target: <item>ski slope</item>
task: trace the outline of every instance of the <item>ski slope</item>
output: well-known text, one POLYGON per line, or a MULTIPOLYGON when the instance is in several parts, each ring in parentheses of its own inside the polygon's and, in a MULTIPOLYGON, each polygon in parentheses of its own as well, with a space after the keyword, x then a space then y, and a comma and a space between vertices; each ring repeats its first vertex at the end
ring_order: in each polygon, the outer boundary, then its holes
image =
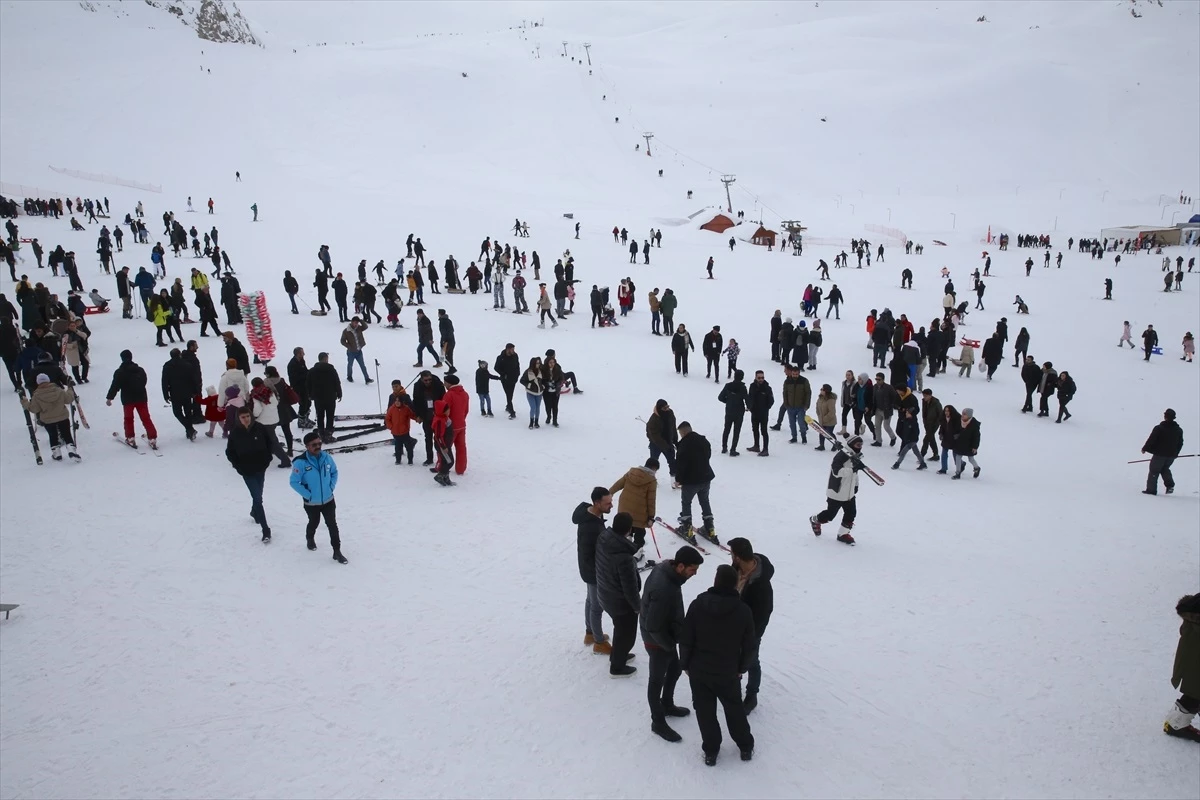
MULTIPOLYGON (((1195 592, 1200 565, 1200 458, 1177 461, 1174 496, 1143 497, 1144 465, 1128 465, 1166 406, 1176 409, 1189 453, 1200 436, 1196 365, 1179 361, 1182 333, 1200 328, 1195 272, 1177 293, 1163 294, 1158 256, 1125 256, 1119 269, 1064 247, 1109 225, 1164 223, 1197 213, 1173 201, 1200 190, 1197 6, 1117 2, 480 4, 241 4, 266 49, 203 42, 153 8, 0 2, 0 179, 111 202, 116 223, 141 199, 154 243, 163 210, 220 233, 244 289, 267 291, 281 369, 296 345, 342 366, 337 318, 288 314, 282 271, 293 270, 309 305, 320 243, 350 280, 360 259, 394 266, 411 231, 439 266, 451 254, 466 268, 487 235, 540 254, 547 274, 566 247, 576 260, 580 311, 551 331, 530 318, 492 312, 488 295, 426 295, 428 314, 445 307, 457 326, 457 362, 469 393, 474 364, 513 342, 524 363, 552 347, 586 392, 561 399, 560 427, 530 431, 519 391, 516 420, 468 418, 470 468, 454 488, 439 489, 423 467, 394 466, 387 448, 337 456, 345 568, 303 547, 304 514, 282 470, 269 469, 265 502, 275 541, 264 548, 219 439, 189 443, 156 392, 165 354, 146 321, 92 316, 92 382, 79 390, 93 429, 81 433, 82 463, 35 466, 15 394, 0 403, 0 602, 22 604, 0 627, 0 797, 1197 797, 1200 785, 1196 746, 1163 736, 1180 595, 1195 592), (1068 424, 1018 413, 1024 392, 1009 359, 991 382, 950 373, 925 381, 944 404, 973 408, 982 425, 979 480, 889 469, 894 450, 865 448, 887 486, 861 486, 855 549, 812 536, 805 518, 824 507, 828 457, 773 431, 770 459, 713 457, 712 505, 721 538, 745 535, 775 564, 775 612, 764 642, 754 762, 742 765, 728 742, 716 769, 703 769, 695 721, 680 720, 681 745, 650 734, 642 648, 633 681, 608 681, 606 660, 584 648, 572 509, 647 456, 641 422, 661 396, 719 450, 723 409, 696 353, 687 380, 674 374, 667 340, 649 336, 648 290, 671 287, 696 343, 714 323, 742 345, 741 369, 764 369, 778 396, 782 374, 769 360, 768 321, 776 307, 798 321, 801 292, 844 245, 807 246, 799 259, 697 229, 725 201, 722 173, 734 173, 733 207, 777 230, 780 219, 803 219, 813 240, 880 239, 864 225, 894 226, 927 247, 922 257, 888 244, 885 264, 830 272, 847 298, 840 320, 828 319, 813 388, 871 368, 863 317, 884 306, 925 326, 940 312, 943 265, 965 299, 983 248, 994 258, 983 310, 959 332, 983 340, 1001 316, 1031 332, 1030 355, 1071 372, 1079 387, 1068 424), (103 396, 123 348, 147 370, 162 458, 107 444, 122 415, 103 396), (587 327, 587 289, 635 280, 636 308, 616 329, 587 327), (981 245, 988 228, 1052 235, 1064 267, 1043 271, 1040 251, 981 245), (610 230, 664 231, 649 266, 632 265, 610 230), (1123 320, 1161 332, 1162 358, 1115 349, 1123 320), (161 185, 159 194, 65 177, 47 164, 161 185), (514 217, 530 223, 530 239, 510 236, 514 217), (916 273, 914 291, 898 288, 904 266, 916 273), (1032 314, 1014 314, 1019 292, 1032 314)), ((112 298, 115 285, 90 258, 98 228, 20 217, 21 235, 77 251, 85 284, 112 298)), ((406 307, 401 331, 367 329, 367 364, 378 358, 380 384, 414 377, 415 321, 406 307)), ((338 413, 375 413, 378 395, 355 378, 338 413)), ((225 356, 218 340, 200 343, 205 383, 216 384, 225 356)), ((712 584, 715 557, 683 588, 686 602, 712 584)), ((117 264, 149 267, 149 247, 127 242, 117 264)), ((660 472, 659 514, 679 514, 665 471, 660 472)), ((167 257, 171 279, 209 262, 167 257)), ((664 557, 681 543, 658 531, 664 557)), ((65 296, 67 281, 36 275, 65 296)))

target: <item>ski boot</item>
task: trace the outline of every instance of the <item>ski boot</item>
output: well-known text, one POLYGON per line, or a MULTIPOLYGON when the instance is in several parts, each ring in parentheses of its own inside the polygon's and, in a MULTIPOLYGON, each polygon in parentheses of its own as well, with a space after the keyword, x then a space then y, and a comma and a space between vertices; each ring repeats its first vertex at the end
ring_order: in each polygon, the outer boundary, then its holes
POLYGON ((158 451, 157 443, 157 439, 148 439, 148 445, 151 450, 158 451))
POLYGON ((822 525, 817 516, 813 515, 808 518, 814 534, 819 537, 822 532, 822 525))
POLYGON ((1179 738, 1200 742, 1200 731, 1190 724, 1196 715, 1189 711, 1177 701, 1164 723, 1164 733, 1179 738))
POLYGON ((677 526, 678 533, 691 544, 697 544, 696 530, 692 526, 690 517, 683 517, 681 516, 678 521, 677 526))
POLYGON ((63 456, 61 451, 62 447, 57 445, 52 448, 52 452, 51 456, 52 460, 58 461, 62 461, 63 456))
POLYGON ((837 537, 837 541, 838 541, 851 546, 855 545, 855 540, 850 532, 851 526, 843 524, 837 537))
POLYGON ((76 462, 81 462, 81 457, 78 453, 74 444, 69 446, 68 457, 76 462))
POLYGON ((700 532, 703 537, 715 545, 720 546, 721 544, 715 531, 712 517, 704 517, 704 527, 700 532))

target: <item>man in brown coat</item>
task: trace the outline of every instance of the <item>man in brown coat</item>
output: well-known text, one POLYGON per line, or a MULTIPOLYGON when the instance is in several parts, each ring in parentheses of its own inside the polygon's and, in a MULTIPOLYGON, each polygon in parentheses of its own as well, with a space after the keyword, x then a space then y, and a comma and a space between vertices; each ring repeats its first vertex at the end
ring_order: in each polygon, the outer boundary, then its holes
POLYGON ((609 488, 610 494, 615 495, 620 492, 618 512, 628 512, 633 520, 634 541, 639 549, 643 547, 647 528, 656 515, 656 495, 657 487, 656 472, 660 465, 656 458, 648 458, 643 466, 636 466, 631 468, 609 488))

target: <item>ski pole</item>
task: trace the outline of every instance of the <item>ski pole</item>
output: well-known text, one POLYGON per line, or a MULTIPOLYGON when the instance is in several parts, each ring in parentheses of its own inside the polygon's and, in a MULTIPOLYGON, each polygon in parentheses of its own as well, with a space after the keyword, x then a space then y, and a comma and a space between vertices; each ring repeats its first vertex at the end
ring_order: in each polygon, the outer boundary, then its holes
POLYGON ((379 380, 379 369, 380 363, 378 359, 374 359, 374 363, 376 375, 377 397, 377 401, 379 412, 382 415, 382 407, 381 392, 379 380))
MULTIPOLYGON (((1142 463, 1148 462, 1152 459, 1146 458, 1148 459, 1140 459, 1132 461, 1127 462, 1127 464, 1142 463)), ((1182 458, 1196 457, 1200 457, 1200 454, 1189 454, 1185 455, 1181 455, 1176 457, 1177 459, 1182 458)))
POLYGON ((652 540, 654 543, 658 557, 661 561, 662 557, 661 551, 659 548, 654 530, 652 522, 648 527, 651 534, 652 540))

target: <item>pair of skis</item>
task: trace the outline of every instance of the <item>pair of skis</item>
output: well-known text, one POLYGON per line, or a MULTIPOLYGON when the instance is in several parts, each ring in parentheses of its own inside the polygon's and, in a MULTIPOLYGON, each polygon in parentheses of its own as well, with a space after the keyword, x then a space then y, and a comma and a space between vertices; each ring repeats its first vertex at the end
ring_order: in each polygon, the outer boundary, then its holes
MULTIPOLYGON (((685 533, 668 523, 660 517, 655 517, 653 521, 667 530, 682 539, 695 548, 703 555, 711 555, 710 551, 704 548, 699 542, 698 531, 694 527, 685 533)), ((715 545, 726 552, 730 552, 729 548, 723 544, 713 535, 708 534, 706 530, 700 530, 699 533, 710 543, 715 545)))
MULTIPOLYGON (((30 399, 23 387, 18 390, 22 401, 24 415, 37 465, 42 466, 44 462, 36 432, 36 427, 32 415, 24 405, 30 399)), ((78 430, 80 423, 86 429, 91 429, 78 399, 70 405, 70 410, 72 422, 72 433, 78 430), (78 422, 75 420, 78 414, 78 422)))
MULTIPOLYGON (((812 417, 806 416, 805 421, 807 425, 823 439, 829 442, 834 450, 840 450, 846 446, 844 441, 830 433, 817 423, 812 417)), ((883 486, 885 482, 884 478, 864 463, 859 454, 852 454, 851 458, 861 465, 870 480, 879 486, 883 486)))

